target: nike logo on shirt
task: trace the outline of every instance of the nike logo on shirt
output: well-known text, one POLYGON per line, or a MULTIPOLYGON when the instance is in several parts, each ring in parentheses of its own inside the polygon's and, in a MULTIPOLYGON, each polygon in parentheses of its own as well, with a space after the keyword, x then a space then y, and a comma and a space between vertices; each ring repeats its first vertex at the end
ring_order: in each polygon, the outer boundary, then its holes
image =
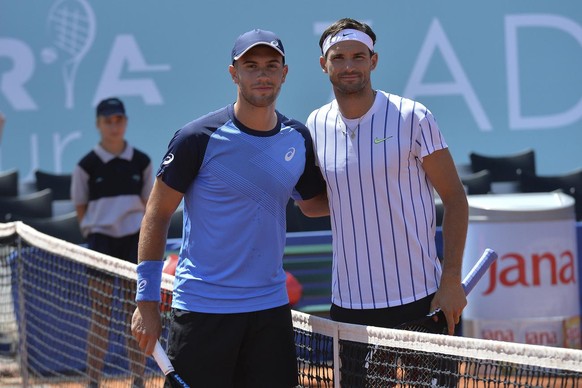
POLYGON ((383 138, 381 139, 376 137, 374 140, 375 145, 376 144, 379 144, 393 137, 394 136, 389 136, 385 138, 383 138))

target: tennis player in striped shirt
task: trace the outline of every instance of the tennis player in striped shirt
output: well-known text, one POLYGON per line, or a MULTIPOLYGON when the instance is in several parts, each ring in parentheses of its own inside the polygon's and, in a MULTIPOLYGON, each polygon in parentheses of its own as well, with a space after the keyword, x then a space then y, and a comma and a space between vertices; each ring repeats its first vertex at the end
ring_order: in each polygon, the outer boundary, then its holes
POLYGON ((336 99, 312 112, 307 122, 316 150, 316 158, 327 184, 333 236, 334 260, 333 266, 331 319, 338 321, 394 328, 401 323, 420 318, 438 307, 443 311, 448 323, 448 331, 452 335, 467 301, 461 283, 462 259, 468 223, 468 206, 465 192, 444 138, 431 112, 421 103, 372 88, 371 73, 378 64, 378 54, 374 49, 376 35, 368 25, 352 19, 341 19, 326 29, 319 40, 322 53, 320 60, 321 69, 329 76, 336 99), (435 190, 443 201, 444 209, 443 233, 444 247, 442 262, 438 259, 435 243, 436 216, 435 211, 435 190))

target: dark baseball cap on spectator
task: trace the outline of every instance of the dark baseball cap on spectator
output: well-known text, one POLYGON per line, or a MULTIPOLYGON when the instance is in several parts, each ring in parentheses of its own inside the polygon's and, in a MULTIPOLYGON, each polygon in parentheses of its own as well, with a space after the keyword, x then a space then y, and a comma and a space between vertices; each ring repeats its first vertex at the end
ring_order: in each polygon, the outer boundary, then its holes
POLYGON ((120 99, 116 98, 108 98, 101 101, 98 105, 96 110, 97 116, 104 116, 106 117, 116 115, 121 115, 125 116, 125 109, 124 105, 120 99))
POLYGON ((258 29, 254 29, 239 36, 236 40, 231 54, 232 62, 236 61, 252 48, 259 45, 265 45, 271 47, 281 54, 284 59, 285 55, 284 48, 282 42, 274 32, 258 29))

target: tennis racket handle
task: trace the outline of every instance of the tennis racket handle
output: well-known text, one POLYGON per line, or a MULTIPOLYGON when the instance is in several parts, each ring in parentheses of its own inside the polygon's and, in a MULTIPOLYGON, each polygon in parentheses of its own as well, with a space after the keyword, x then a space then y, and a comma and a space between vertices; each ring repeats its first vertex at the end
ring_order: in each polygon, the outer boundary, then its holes
POLYGON ((468 295, 488 269, 493 262, 497 259, 498 255, 494 250, 487 248, 485 250, 480 258, 470 271, 465 277, 463 281, 463 285, 466 295, 468 295))
POLYGON ((159 341, 157 341, 152 355, 159 367, 166 376, 175 370, 171 363, 166 354, 159 341))

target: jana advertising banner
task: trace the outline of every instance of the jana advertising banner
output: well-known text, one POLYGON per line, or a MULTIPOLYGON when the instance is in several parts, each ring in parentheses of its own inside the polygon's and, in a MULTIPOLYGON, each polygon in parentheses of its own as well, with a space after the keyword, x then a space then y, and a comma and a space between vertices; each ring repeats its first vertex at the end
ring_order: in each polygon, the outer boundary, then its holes
POLYGON ((580 297, 576 227, 573 215, 573 200, 562 202, 561 197, 550 194, 509 194, 492 196, 476 196, 470 200, 470 219, 463 265, 464 272, 471 268, 479 254, 486 248, 494 249, 499 256, 467 298, 468 304, 463 313, 463 334, 472 337, 533 344, 577 348, 581 347, 580 326, 580 297))

